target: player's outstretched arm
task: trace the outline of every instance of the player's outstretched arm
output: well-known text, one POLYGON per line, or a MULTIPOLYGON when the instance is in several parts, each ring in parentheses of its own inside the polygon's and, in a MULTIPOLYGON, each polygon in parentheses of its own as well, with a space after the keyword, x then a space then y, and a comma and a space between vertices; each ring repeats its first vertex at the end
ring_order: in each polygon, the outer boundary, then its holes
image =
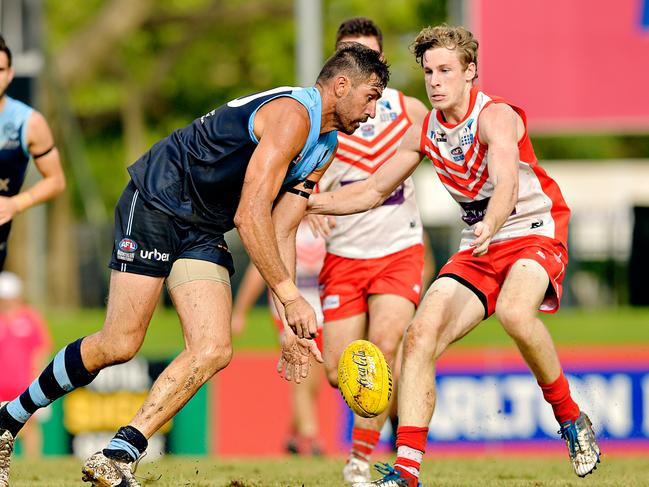
POLYGON ((312 194, 308 203, 308 212, 327 215, 344 215, 362 212, 381 205, 386 198, 406 179, 413 173, 422 158, 419 147, 421 125, 412 125, 405 135, 404 140, 395 155, 381 166, 379 170, 367 179, 344 186, 336 191, 312 194))
POLYGON ((28 149, 42 178, 42 179, 31 187, 10 198, 1 198, 0 205, 0 225, 10 220, 17 214, 35 205, 48 200, 62 192, 65 188, 65 179, 58 151, 55 145, 51 130, 45 118, 38 112, 34 111, 28 120, 27 133, 27 139, 28 149))
POLYGON ((475 225, 474 234, 477 238, 469 244, 474 248, 473 255, 478 256, 486 254, 492 237, 500 229, 512 212, 518 199, 518 167, 519 157, 518 144, 520 128, 525 130, 519 117, 511 107, 503 103, 491 104, 480 114, 479 125, 479 137, 489 148, 489 160, 488 165, 489 177, 494 186, 494 192, 489 202, 483 220, 475 225))
MULTIPOLYGON (((272 214, 280 255, 283 261, 291 271, 294 278, 296 251, 296 234, 297 228, 305 213, 307 198, 322 175, 333 159, 333 154, 322 168, 318 169, 308 176, 307 181, 280 195, 275 203, 272 214)), ((293 380, 297 383, 308 376, 311 356, 317 361, 323 363, 323 358, 314 340, 317 331, 314 327, 307 330, 309 339, 304 338, 304 333, 295 335, 298 328, 293 320, 292 310, 282 303, 278 296, 272 294, 279 315, 283 317, 284 331, 281 342, 281 354, 277 367, 278 372, 288 380, 293 380)))
MULTIPOLYGON (((294 257, 290 260, 281 258, 271 213, 289 164, 304 146, 309 130, 310 123, 306 109, 297 101, 287 98, 279 98, 262 107, 255 117, 254 130, 259 142, 250 160, 244 180, 240 202, 235 217, 235 223, 248 254, 268 285, 283 305, 289 325, 295 329, 299 336, 304 337, 316 332, 316 323, 315 312, 301 295, 293 282, 294 266, 294 257)), ((286 214, 282 232, 286 232, 299 224, 299 209, 292 214, 286 214)), ((303 215, 304 205, 301 209, 303 215)))

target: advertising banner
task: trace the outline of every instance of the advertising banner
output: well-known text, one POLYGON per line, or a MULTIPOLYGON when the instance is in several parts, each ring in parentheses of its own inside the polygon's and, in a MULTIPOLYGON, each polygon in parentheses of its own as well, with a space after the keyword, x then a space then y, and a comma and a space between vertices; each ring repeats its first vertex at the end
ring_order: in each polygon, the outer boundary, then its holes
POLYGON ((649 127, 649 98, 644 93, 644 87, 649 85, 649 64, 645 61, 649 52, 649 0, 620 0, 613 3, 603 0, 546 0, 542 2, 511 0, 465 0, 466 12, 465 24, 474 32, 480 42, 478 62, 478 84, 488 93, 500 96, 526 109, 532 131, 560 132, 567 131, 646 132, 649 127))
MULTIPOLYGON (((453 347, 438 364, 437 407, 430 426, 428 450, 436 454, 523 453, 564 454, 565 446, 557 433, 558 427, 550 407, 543 399, 540 388, 513 346, 506 348, 453 347)), ((592 420, 604 452, 649 452, 649 344, 612 347, 573 347, 560 349, 559 353, 575 399, 592 420)), ((290 428, 290 385, 275 372, 277 353, 264 354, 238 354, 229 367, 214 379, 212 388, 213 418, 212 438, 213 452, 218 455, 278 455, 284 453, 284 442, 290 428)), ((350 445, 352 416, 337 390, 329 387, 323 379, 319 402, 320 439, 326 453, 345 453, 350 445)), ((382 433, 383 448, 388 448, 392 435, 387 424, 382 433)))

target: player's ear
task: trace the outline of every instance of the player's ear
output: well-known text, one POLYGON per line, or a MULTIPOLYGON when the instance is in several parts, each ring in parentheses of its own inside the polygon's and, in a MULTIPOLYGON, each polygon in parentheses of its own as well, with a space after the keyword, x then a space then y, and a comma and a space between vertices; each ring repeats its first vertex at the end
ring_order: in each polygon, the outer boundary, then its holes
POLYGON ((346 96, 351 88, 351 82, 350 78, 342 74, 334 77, 334 92, 337 98, 342 98, 346 96))
POLYGON ((472 81, 476 76, 476 72, 477 68, 475 64, 476 63, 471 62, 467 67, 465 70, 465 80, 468 81, 472 81))

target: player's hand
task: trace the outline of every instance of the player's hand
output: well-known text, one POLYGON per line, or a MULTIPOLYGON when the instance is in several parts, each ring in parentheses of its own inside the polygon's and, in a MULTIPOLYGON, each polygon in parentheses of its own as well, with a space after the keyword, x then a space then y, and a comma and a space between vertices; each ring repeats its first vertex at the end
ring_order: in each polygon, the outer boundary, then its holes
POLYGON ((481 220, 480 222, 476 223, 474 230, 474 235, 477 237, 469 245, 474 248, 472 255, 478 257, 486 254, 493 235, 493 231, 490 225, 481 220))
POLYGON ((0 226, 12 220, 15 214, 19 211, 15 201, 10 197, 0 196, 0 226))
POLYGON ((316 214, 307 214, 307 220, 313 234, 316 237, 320 236, 325 237, 329 236, 332 230, 336 225, 336 218, 333 216, 328 216, 316 214))
POLYGON ((286 322, 289 326, 299 338, 315 338, 317 333, 317 325, 315 312, 309 303, 305 300, 303 296, 299 295, 296 299, 283 303, 286 322))
POLYGON ((298 338, 292 331, 289 330, 282 333, 281 344, 281 354, 277 366, 277 372, 287 380, 300 383, 302 379, 307 378, 310 368, 310 361, 311 355, 318 362, 323 363, 323 358, 316 344, 315 340, 298 338))

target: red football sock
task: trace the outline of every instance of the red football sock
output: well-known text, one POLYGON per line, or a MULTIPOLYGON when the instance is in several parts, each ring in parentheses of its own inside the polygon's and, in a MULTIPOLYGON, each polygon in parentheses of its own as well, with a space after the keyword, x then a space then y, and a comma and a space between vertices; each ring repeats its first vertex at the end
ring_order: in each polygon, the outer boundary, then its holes
POLYGON ((350 455, 369 462, 370 457, 379 440, 380 435, 379 431, 354 427, 352 431, 352 447, 350 455))
POLYGON ((425 450, 428 431, 428 427, 421 427, 399 426, 397 430, 397 438, 396 442, 397 448, 397 458, 394 466, 408 482, 409 487, 417 487, 418 483, 419 471, 425 450))
POLYGON ((573 400, 570 393, 569 384, 565 376, 562 371, 557 379, 553 382, 549 384, 539 384, 542 390, 544 398, 552 407, 555 417, 560 424, 571 420, 573 421, 577 419, 580 413, 579 407, 573 400))

